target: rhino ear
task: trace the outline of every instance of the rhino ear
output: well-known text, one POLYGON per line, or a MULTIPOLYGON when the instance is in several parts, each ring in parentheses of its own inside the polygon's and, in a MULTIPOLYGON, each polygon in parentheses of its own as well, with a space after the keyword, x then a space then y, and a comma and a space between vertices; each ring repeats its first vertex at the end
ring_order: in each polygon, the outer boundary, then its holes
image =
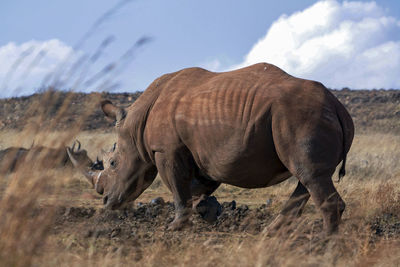
POLYGON ((126 115, 126 111, 122 108, 114 106, 111 101, 107 100, 103 100, 101 103, 101 107, 104 113, 107 117, 117 121, 117 125, 122 119, 124 119, 126 115))

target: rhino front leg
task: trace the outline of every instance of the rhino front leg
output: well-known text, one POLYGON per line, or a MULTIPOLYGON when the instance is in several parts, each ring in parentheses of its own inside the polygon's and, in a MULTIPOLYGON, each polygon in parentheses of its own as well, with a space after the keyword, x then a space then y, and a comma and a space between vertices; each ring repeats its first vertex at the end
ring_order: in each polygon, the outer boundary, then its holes
POLYGON ((191 183, 193 175, 193 165, 190 160, 186 158, 179 153, 165 153, 157 152, 155 156, 157 169, 163 181, 173 194, 175 209, 175 217, 173 221, 169 226, 168 229, 173 230, 179 230, 191 222, 189 220, 192 213, 192 204, 191 183))

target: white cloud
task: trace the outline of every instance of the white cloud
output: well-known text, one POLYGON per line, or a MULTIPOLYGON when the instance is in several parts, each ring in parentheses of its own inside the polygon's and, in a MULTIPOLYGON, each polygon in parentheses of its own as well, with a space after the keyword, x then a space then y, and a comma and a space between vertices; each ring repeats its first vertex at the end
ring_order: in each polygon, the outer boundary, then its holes
POLYGON ((327 87, 338 88, 346 87, 355 88, 400 88, 400 40, 393 39, 393 36, 400 36, 400 20, 387 15, 386 11, 374 2, 346 2, 341 3, 335 0, 319 1, 307 9, 295 13, 289 16, 283 15, 271 25, 266 34, 257 42, 246 56, 243 63, 232 68, 241 67, 264 61, 274 64, 291 74, 299 77, 322 81, 327 87))
POLYGON ((42 84, 43 80, 48 75, 57 71, 57 67, 64 62, 76 59, 77 54, 71 47, 56 39, 44 41, 36 41, 34 40, 19 44, 12 42, 0 47, 0 97, 6 97, 33 94, 42 84))
POLYGON ((213 59, 213 60, 200 64, 199 66, 205 69, 212 71, 218 71, 220 70, 222 65, 220 60, 218 59, 213 59))

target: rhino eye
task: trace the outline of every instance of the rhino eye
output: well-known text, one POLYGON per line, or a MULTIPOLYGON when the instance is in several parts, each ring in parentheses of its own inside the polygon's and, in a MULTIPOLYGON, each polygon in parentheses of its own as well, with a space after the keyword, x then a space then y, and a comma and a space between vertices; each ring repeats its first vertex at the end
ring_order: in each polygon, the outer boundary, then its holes
POLYGON ((110 166, 114 168, 116 167, 116 161, 115 160, 111 160, 110 162, 110 166))

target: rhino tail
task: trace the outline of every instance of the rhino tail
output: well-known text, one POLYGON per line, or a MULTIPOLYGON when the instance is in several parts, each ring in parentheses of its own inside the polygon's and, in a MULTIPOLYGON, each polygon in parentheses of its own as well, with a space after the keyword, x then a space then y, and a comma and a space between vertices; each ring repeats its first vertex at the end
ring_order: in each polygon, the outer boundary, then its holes
POLYGON ((346 162, 347 153, 344 153, 341 167, 339 171, 338 179, 337 182, 340 182, 341 178, 345 176, 346 172, 345 168, 346 162))
POLYGON ((346 172, 346 164, 347 154, 349 150, 353 140, 354 134, 354 125, 352 119, 350 115, 344 107, 345 106, 342 106, 340 102, 338 102, 336 107, 337 111, 338 119, 341 126, 343 135, 342 154, 342 164, 339 171, 338 175, 338 179, 337 182, 340 182, 341 178, 345 176, 346 172))

